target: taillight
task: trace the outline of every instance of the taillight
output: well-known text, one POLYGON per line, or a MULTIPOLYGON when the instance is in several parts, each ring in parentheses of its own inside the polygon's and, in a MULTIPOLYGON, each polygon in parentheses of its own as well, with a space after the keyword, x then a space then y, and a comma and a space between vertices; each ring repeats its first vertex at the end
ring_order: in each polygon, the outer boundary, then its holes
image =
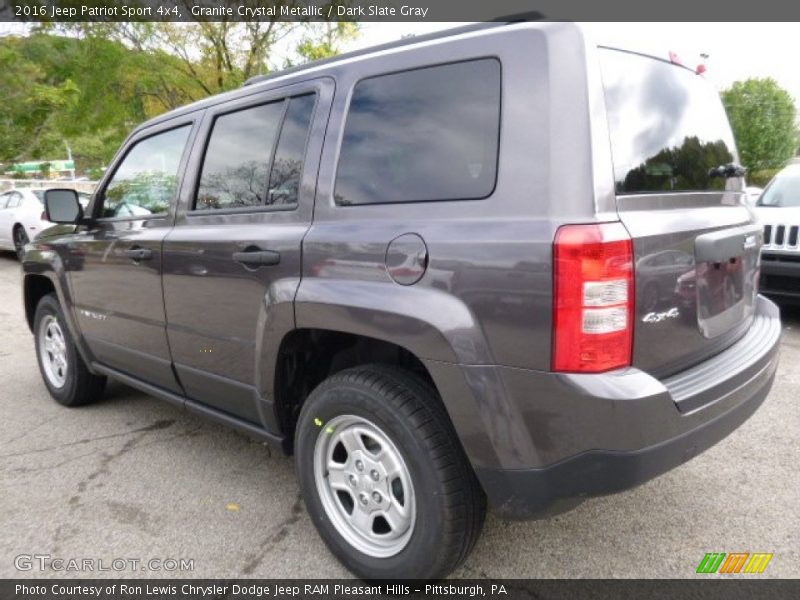
POLYGON ((48 212, 44 211, 41 213, 40 220, 43 221, 47 221, 47 213, 48 212))
POLYGON ((610 223, 563 226, 557 231, 554 244, 554 293, 553 370, 565 372, 601 372, 631 365, 633 341, 634 292, 633 255, 631 238, 622 223, 610 223))

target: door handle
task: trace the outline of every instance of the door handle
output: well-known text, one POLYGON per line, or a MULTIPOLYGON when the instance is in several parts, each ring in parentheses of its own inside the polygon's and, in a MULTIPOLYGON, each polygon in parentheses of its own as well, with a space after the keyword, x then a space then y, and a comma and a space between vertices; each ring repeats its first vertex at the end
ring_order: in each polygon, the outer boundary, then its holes
POLYGON ((134 261, 150 260, 153 256, 152 250, 145 248, 132 248, 125 251, 127 257, 134 261))
POLYGON ((253 251, 234 252, 232 256, 233 260, 247 266, 257 267, 262 266, 270 266, 279 264, 280 260, 280 253, 275 251, 267 250, 251 250, 253 251))

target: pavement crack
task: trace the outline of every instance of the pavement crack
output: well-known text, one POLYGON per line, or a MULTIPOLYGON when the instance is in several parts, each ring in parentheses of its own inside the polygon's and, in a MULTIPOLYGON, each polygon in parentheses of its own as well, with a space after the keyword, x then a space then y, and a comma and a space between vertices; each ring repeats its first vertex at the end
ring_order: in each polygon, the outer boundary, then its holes
POLYGON ((247 557, 247 561, 242 569, 243 574, 248 575, 252 574, 260 565, 271 550, 288 536, 292 528, 302 516, 303 506, 302 495, 298 492, 289 516, 274 526, 270 528, 264 540, 260 543, 257 551, 247 557))
POLYGON ((73 442, 25 451, 6 454, 0 454, 0 458, 10 458, 24 456, 57 450, 104 440, 118 438, 133 435, 139 433, 146 433, 168 428, 175 423, 175 419, 163 419, 155 422, 147 426, 117 433, 83 439, 73 442))
POLYGON ((39 467, 26 467, 6 468, 0 469, 3 472, 13 474, 29 474, 48 471, 59 468, 65 465, 78 460, 95 455, 100 451, 94 449, 93 451, 75 456, 72 457, 57 463, 54 463, 39 467))
POLYGON ((28 429, 19 435, 3 442, 0 447, 9 445, 22 439, 26 437, 39 429, 55 420, 58 417, 54 416, 50 418, 43 421, 34 427, 28 429))

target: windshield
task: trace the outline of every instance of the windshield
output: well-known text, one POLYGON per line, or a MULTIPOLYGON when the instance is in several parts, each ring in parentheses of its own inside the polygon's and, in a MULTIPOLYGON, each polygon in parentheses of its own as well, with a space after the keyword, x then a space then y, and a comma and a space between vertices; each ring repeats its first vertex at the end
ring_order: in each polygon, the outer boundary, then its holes
POLYGON ((757 206, 774 207, 800 207, 800 172, 796 172, 791 174, 779 175, 767 188, 757 202, 757 206))

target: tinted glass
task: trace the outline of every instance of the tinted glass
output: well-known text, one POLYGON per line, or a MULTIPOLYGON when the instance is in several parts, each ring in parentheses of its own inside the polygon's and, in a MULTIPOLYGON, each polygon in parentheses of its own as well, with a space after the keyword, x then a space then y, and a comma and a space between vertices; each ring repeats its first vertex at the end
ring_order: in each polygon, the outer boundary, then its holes
POLYGON ((178 170, 180 161, 190 129, 188 125, 143 139, 132 148, 119 166, 105 190, 101 217, 132 217, 165 214, 176 195, 178 170))
POLYGON ((500 63, 492 58, 420 69, 362 80, 355 87, 346 123, 335 188, 336 201, 339 205, 483 198, 491 193, 495 184, 499 138, 500 100, 500 63))
POLYGON ((794 168, 790 171, 778 174, 775 179, 771 182, 758 200, 757 205, 761 206, 780 207, 800 207, 800 168, 794 168))
POLYGON ((296 205, 305 152, 308 131, 315 103, 314 94, 292 98, 286 113, 271 171, 267 203, 273 205, 296 205))
POLYGON ((617 193, 630 193, 668 191, 687 191, 724 189, 725 182, 723 178, 709 176, 709 169, 734 161, 734 141, 724 109, 717 93, 709 83, 688 69, 655 59, 621 51, 600 49, 601 67, 611 140, 611 145, 617 193))
POLYGON ((32 190, 32 192, 39 202, 42 203, 44 202, 44 190, 32 190))
POLYGON ((272 152, 285 108, 285 101, 280 101, 243 110, 220 116, 215 121, 206 152, 195 205, 195 209, 216 209, 250 207, 264 205, 267 199, 268 171, 272 152))

